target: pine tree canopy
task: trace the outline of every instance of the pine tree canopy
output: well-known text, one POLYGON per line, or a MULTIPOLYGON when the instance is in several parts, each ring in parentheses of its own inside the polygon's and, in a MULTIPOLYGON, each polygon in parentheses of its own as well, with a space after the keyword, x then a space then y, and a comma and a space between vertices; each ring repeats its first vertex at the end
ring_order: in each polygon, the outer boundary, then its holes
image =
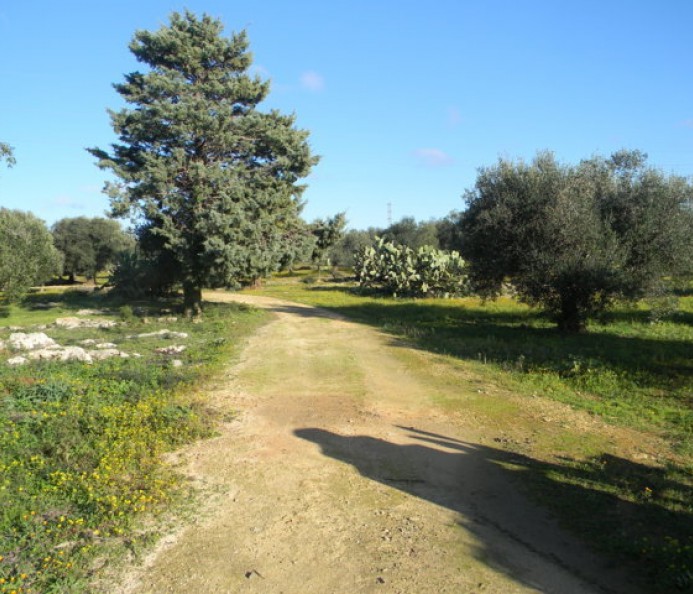
POLYGON ((201 18, 189 12, 171 14, 170 24, 154 32, 136 31, 129 50, 150 70, 131 73, 115 88, 131 107, 109 114, 120 142, 109 152, 96 148, 90 150, 101 168, 111 170, 119 181, 105 184, 115 216, 134 216, 149 237, 147 245, 179 263, 177 273, 183 285, 186 311, 199 314, 202 286, 235 286, 261 277, 276 268, 283 253, 283 242, 300 214, 303 187, 299 182, 317 161, 308 144, 308 132, 295 128, 295 117, 272 110, 264 113, 256 108, 269 92, 269 82, 248 73, 252 60, 245 31, 224 38, 222 23, 204 14, 201 18))

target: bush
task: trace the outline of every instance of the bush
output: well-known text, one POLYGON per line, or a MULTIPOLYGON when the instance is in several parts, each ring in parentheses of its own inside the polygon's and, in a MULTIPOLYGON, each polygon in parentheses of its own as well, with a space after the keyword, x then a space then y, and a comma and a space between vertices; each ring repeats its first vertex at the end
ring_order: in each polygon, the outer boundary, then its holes
MULTIPOLYGON (((177 328, 192 335, 183 366, 172 370, 168 360, 157 353, 158 339, 142 339, 142 356, 95 361, 92 365, 43 361, 13 368, 0 362, 0 594, 79 592, 93 591, 86 586, 98 566, 144 544, 158 514, 171 512, 189 490, 163 458, 164 453, 201 436, 209 436, 215 416, 199 395, 200 383, 217 371, 243 338, 263 320, 259 311, 230 304, 210 304, 204 323, 197 324, 178 321, 177 328)), ((131 321, 103 331, 103 336, 120 343, 133 331, 132 307, 127 305, 120 309, 121 318, 131 321)), ((146 304, 152 313, 165 313, 159 301, 146 304)), ((101 298, 87 305, 102 305, 101 298)), ((2 333, 3 339, 11 332, 6 328, 2 333)))
POLYGON ((465 263, 457 252, 445 252, 426 245, 415 251, 406 246, 399 246, 382 238, 377 238, 374 244, 359 251, 356 256, 355 272, 357 279, 362 287, 378 287, 395 296, 430 297, 445 297, 469 294, 469 285, 465 270, 465 263))

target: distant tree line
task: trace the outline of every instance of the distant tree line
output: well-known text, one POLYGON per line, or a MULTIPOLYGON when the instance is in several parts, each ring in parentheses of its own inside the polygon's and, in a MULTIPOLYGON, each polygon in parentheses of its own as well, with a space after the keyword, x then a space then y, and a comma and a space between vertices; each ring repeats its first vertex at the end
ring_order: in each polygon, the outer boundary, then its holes
POLYGON ((425 221, 417 221, 412 217, 406 216, 386 227, 370 227, 364 230, 352 229, 345 231, 341 237, 330 250, 328 256, 334 265, 349 267, 355 266, 356 254, 365 248, 373 246, 377 238, 381 238, 386 241, 401 246, 405 246, 415 251, 425 246, 446 251, 459 251, 461 246, 459 231, 459 213, 454 211, 446 217, 441 219, 432 219, 425 221))
POLYGON ((77 274, 95 282, 97 273, 111 270, 123 253, 132 248, 135 240, 125 232, 116 221, 100 218, 89 218, 83 217, 62 219, 48 229, 44 221, 29 212, 0 208, 0 301, 7 303, 19 300, 34 286, 40 285, 56 277, 67 276, 70 282, 75 282, 77 274))
MULTIPOLYGON (((118 222, 101 217, 91 218, 81 217, 60 219, 49 230, 43 220, 28 212, 0 207, 0 302, 9 303, 19 300, 34 286, 42 284, 57 276, 67 276, 74 283, 78 274, 95 281, 97 273, 113 267, 122 253, 133 247, 134 239, 123 230, 118 222)), ((6 143, 0 141, 0 161, 11 167, 15 164, 14 149, 6 143)))

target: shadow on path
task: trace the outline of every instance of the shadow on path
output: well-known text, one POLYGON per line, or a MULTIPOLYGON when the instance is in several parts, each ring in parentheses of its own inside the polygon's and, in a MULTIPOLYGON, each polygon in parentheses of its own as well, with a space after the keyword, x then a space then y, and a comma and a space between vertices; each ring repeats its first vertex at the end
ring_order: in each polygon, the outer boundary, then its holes
POLYGON ((311 319, 320 318, 335 320, 347 320, 344 316, 322 308, 286 303, 279 304, 274 304, 266 308, 269 311, 276 313, 280 313, 289 314, 311 319))
MULTIPOLYGON (((353 465, 363 476, 459 513, 459 523, 477 538, 479 545, 476 555, 478 559, 518 582, 545 592, 565 593, 592 592, 631 594, 640 590, 622 568, 610 567, 561 530, 546 511, 530 502, 521 494, 511 480, 511 475, 522 471, 548 475, 554 466, 527 457, 409 427, 399 427, 403 443, 399 444, 367 436, 344 436, 318 428, 307 428, 294 431, 298 437, 318 444, 325 455, 353 465)), ((566 505, 574 502, 578 505, 588 497, 600 496, 611 497, 576 485, 556 482, 559 492, 555 495, 566 497, 566 505)), ((596 529, 609 530, 602 517, 596 529)))

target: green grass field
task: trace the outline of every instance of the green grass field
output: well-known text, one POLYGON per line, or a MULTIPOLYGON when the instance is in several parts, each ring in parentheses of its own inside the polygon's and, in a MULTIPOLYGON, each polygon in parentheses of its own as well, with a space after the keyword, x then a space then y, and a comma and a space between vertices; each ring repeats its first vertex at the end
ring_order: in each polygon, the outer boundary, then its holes
POLYGON ((110 359, 89 365, 79 362, 36 362, 13 368, 3 362, 13 354, 0 350, 0 573, 0 593, 74 593, 87 590, 93 572, 109 558, 135 551, 152 538, 155 523, 145 521, 177 506, 183 493, 179 477, 162 462, 162 453, 212 432, 214 419, 202 396, 205 382, 237 352, 242 340, 266 319, 261 312, 235 304, 207 304, 204 322, 195 324, 171 317, 170 302, 123 304, 81 291, 45 291, 29 296, 22 305, 7 309, 0 321, 0 339, 8 339, 12 327, 21 326, 24 332, 39 331, 32 324, 49 324, 59 317, 71 316, 81 308, 98 308, 105 313, 97 317, 119 321, 115 328, 66 330, 52 327, 42 330, 63 345, 77 345, 86 338, 117 344, 120 349, 142 356, 110 359), (183 365, 173 366, 171 358, 154 350, 173 343, 162 337, 132 338, 137 334, 154 332, 163 328, 188 334, 187 339, 176 339, 188 348, 177 356, 183 365))
MULTIPOLYGON (((677 312, 654 324, 647 304, 623 305, 589 326, 589 332, 578 335, 561 335, 541 313, 507 297, 486 304, 475 298, 440 300, 392 299, 361 291, 353 283, 317 281, 309 271, 291 275, 281 275, 267 282, 260 294, 316 305, 378 328, 419 349, 442 354, 475 374, 477 384, 495 385, 524 398, 544 397, 566 403, 613 425, 627 427, 657 438, 666 446, 640 462, 606 450, 596 451, 586 438, 572 444, 567 436, 561 443, 561 455, 516 447, 510 463, 526 488, 558 515, 562 522, 618 562, 631 564, 635 571, 644 571, 652 592, 693 591, 693 296, 682 295, 677 312)), ((445 405, 453 412, 457 403, 449 402, 445 405)), ((504 446, 512 452, 513 443, 504 446)))

